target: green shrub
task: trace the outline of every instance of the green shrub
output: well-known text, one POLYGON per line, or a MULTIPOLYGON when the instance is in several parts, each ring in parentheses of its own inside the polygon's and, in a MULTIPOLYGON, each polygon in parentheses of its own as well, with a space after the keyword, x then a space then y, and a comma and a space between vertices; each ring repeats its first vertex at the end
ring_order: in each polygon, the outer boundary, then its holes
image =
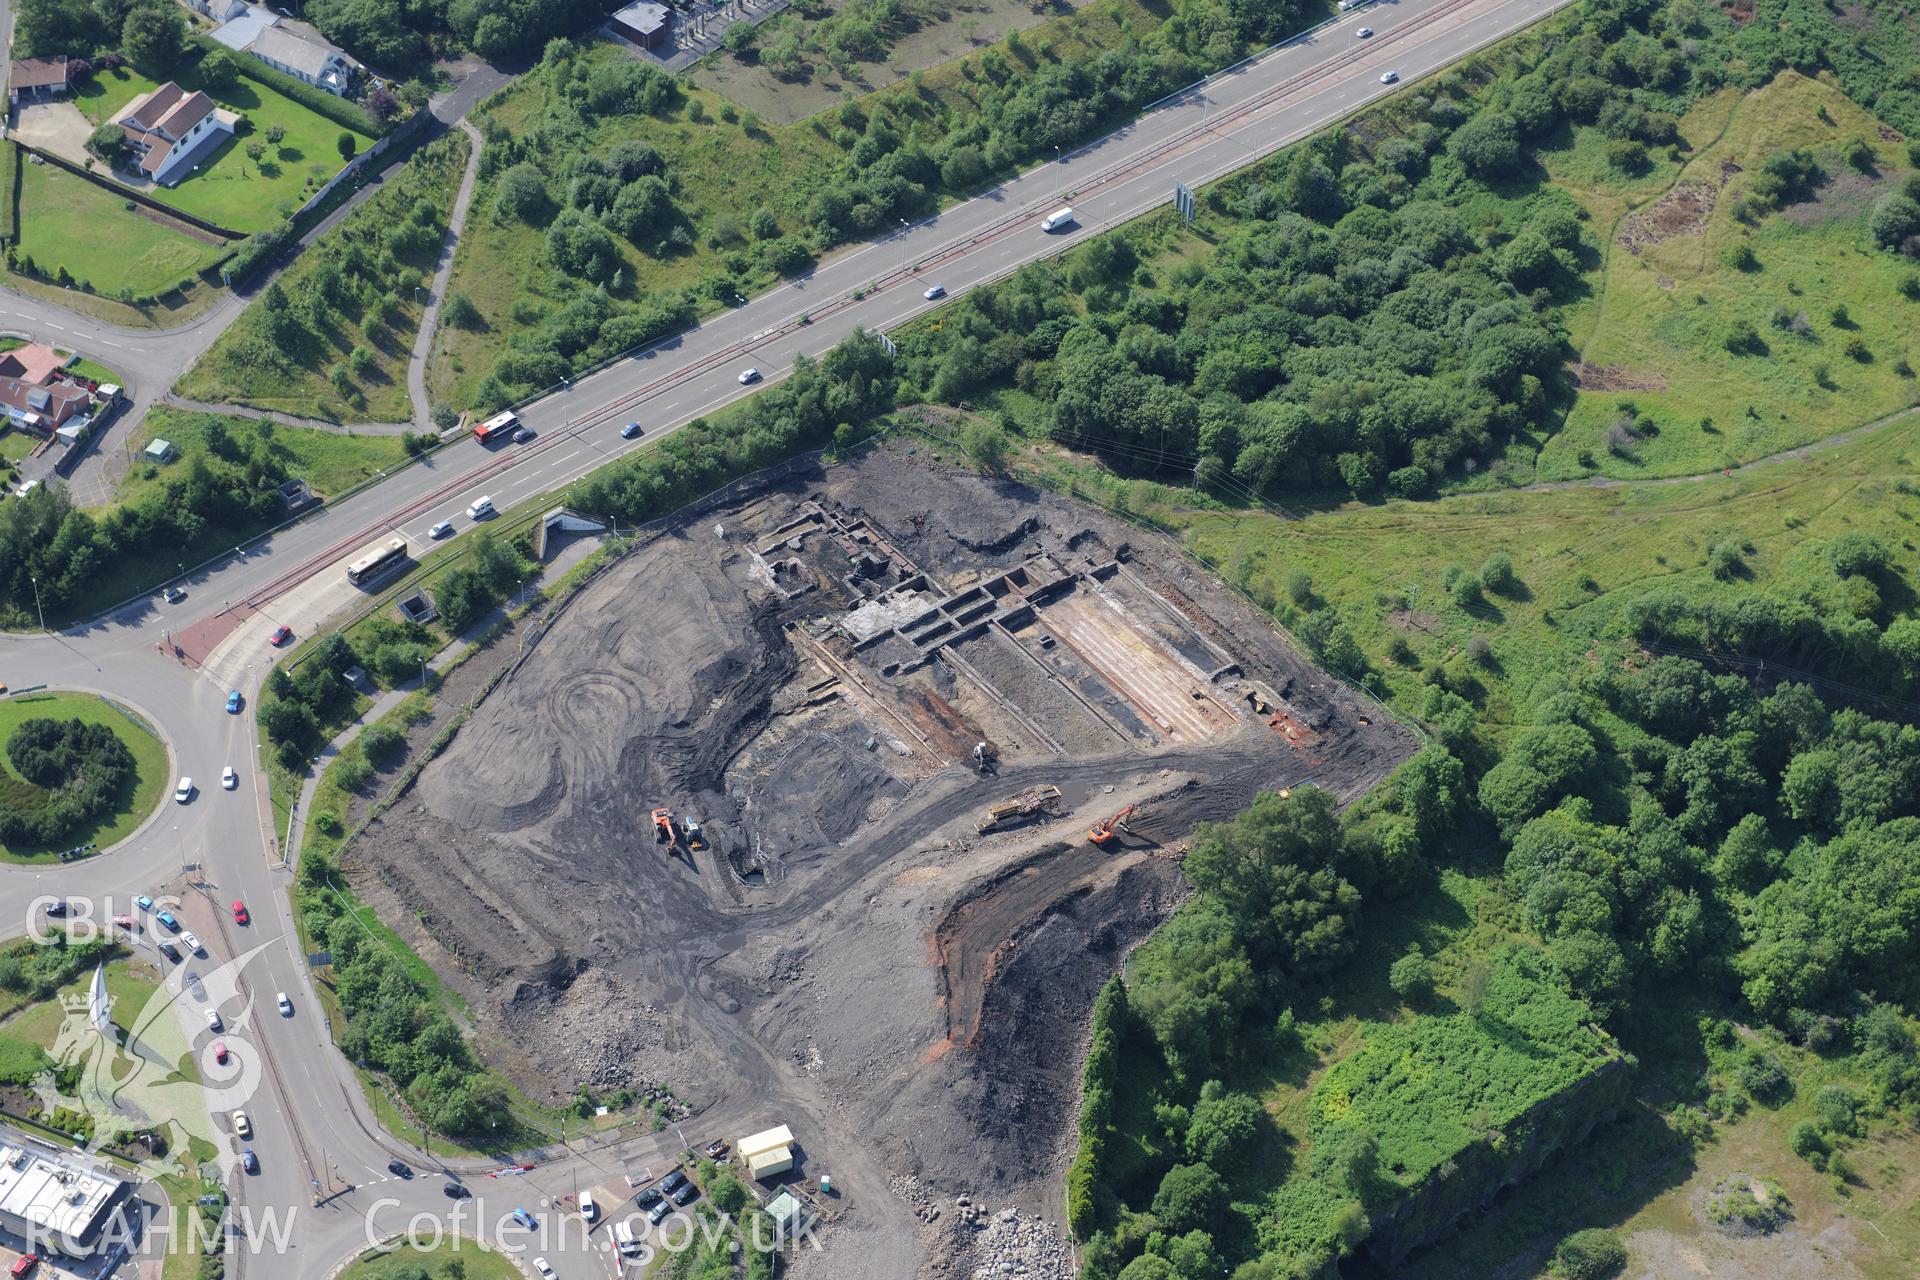
POLYGON ((1555 1250, 1552 1265, 1552 1274, 1565 1280, 1605 1280, 1625 1268, 1629 1256, 1625 1247, 1615 1232, 1594 1228, 1576 1232, 1562 1240, 1555 1250))

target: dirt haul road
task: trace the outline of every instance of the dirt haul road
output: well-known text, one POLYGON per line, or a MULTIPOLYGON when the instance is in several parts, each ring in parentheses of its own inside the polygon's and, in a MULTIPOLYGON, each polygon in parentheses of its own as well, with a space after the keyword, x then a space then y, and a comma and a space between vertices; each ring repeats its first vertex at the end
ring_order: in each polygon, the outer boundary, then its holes
POLYGON ((828 1171, 845 1194, 831 1252, 835 1276, 901 1280, 926 1263, 929 1246, 889 1178, 1056 1213, 1061 1153, 1073 1114, 1085 1019, 1099 985, 1184 894, 1174 853, 1192 822, 1230 817, 1258 791, 1313 782, 1347 800, 1371 786, 1414 748, 1410 735, 1293 653, 1259 615, 1164 543, 1058 496, 956 469, 898 441, 853 464, 794 472, 702 508, 649 535, 578 594, 408 793, 351 848, 347 869, 389 920, 401 921, 470 999, 488 1055, 535 1094, 562 1097, 579 1085, 668 1084, 691 1105, 793 1126, 808 1176, 828 1171), (987 807, 1036 786, 1059 788, 1059 801, 1008 830, 979 831, 987 807), (648 814, 657 806, 702 823, 705 849, 659 846, 648 814), (1102 850, 1086 843, 1086 827, 1137 801, 1132 828, 1102 850))

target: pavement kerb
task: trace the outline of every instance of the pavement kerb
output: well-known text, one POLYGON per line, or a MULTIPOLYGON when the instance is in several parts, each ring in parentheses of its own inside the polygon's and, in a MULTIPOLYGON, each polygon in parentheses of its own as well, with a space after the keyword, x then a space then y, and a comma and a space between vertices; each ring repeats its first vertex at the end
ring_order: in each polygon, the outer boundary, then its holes
MULTIPOLYGON (((161 726, 161 721, 149 711, 121 695, 86 686, 64 685, 30 690, 22 693, 71 692, 88 694, 137 714, 160 741, 167 754, 168 771, 162 778, 163 786, 160 800, 152 811, 135 829, 113 844, 77 862, 93 862, 122 848, 143 835, 159 820, 172 793, 164 784, 166 779, 179 777, 179 761, 172 739, 161 726)), ((4 862, 0 864, 0 875, 12 874, 14 869, 21 871, 40 871, 59 864, 4 862)))

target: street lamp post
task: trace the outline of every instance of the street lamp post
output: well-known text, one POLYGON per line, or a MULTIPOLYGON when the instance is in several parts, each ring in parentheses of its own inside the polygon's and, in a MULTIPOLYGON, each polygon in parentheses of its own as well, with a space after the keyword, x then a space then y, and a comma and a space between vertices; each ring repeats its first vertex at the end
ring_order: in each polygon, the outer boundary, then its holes
POLYGON ((907 240, 910 227, 908 221, 903 218, 898 220, 902 229, 901 233, 902 239, 902 271, 905 272, 907 268, 908 251, 907 240))
POLYGON ((1054 147, 1056 154, 1056 187, 1055 200, 1059 200, 1063 179, 1062 167, 1063 161, 1060 145, 1056 143, 1054 147))
POLYGON ((41 628, 43 632, 47 630, 44 618, 44 609, 38 589, 38 578, 33 576, 32 581, 35 593, 37 610, 41 628))

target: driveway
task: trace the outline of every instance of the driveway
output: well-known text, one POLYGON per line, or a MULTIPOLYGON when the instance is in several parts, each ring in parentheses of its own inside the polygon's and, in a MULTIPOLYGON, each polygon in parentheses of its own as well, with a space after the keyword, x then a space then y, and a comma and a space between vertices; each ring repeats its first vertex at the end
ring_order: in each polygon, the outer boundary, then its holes
POLYGON ((92 159, 85 147, 94 126, 71 102, 56 101, 30 104, 19 107, 10 135, 22 142, 84 166, 92 159))

